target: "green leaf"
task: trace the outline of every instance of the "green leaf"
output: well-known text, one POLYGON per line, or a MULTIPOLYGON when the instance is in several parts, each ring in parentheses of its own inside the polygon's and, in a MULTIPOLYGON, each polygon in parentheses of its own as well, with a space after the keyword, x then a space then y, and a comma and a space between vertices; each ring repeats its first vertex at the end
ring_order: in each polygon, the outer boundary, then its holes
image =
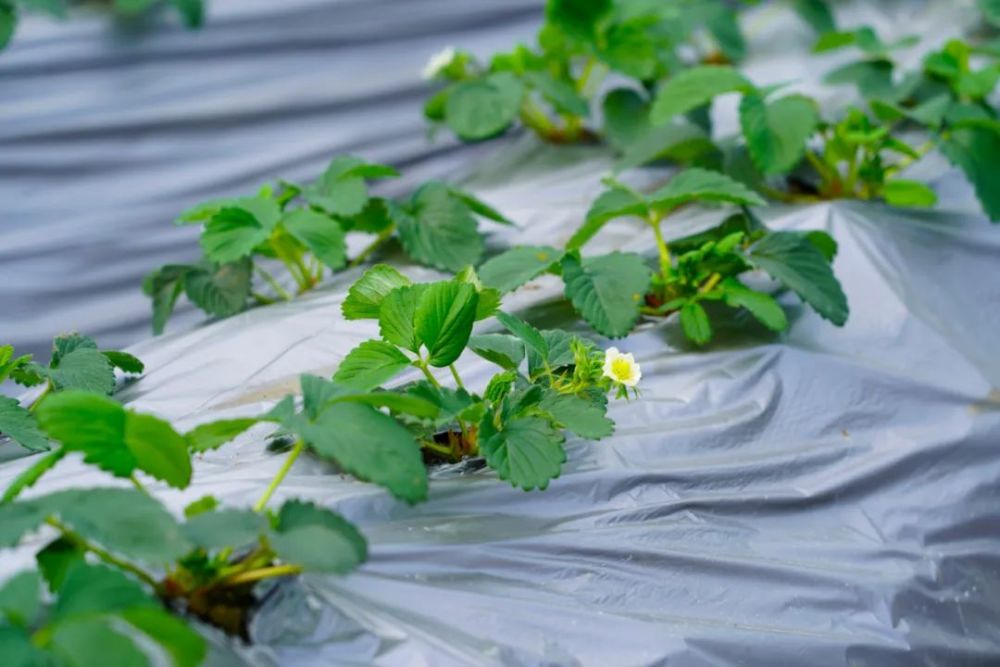
POLYGON ((304 195, 309 203, 333 215, 345 217, 357 215, 363 211, 368 201, 368 193, 365 179, 392 177, 399 175, 393 168, 383 165, 366 162, 356 157, 347 155, 334 158, 316 183, 304 189, 304 195))
POLYGON ((413 198, 413 216, 401 216, 398 222, 398 235, 405 251, 415 261, 440 269, 456 272, 468 265, 477 265, 483 253, 483 242, 478 232, 478 223, 466 203, 453 195, 448 186, 438 182, 431 182, 418 189, 413 198))
POLYGON ((31 571, 23 571, 9 578, 0 587, 0 618, 13 625, 30 628, 40 609, 41 580, 37 572, 31 571))
POLYGON ((270 539, 280 558, 285 562, 302 566, 305 570, 345 575, 367 559, 367 544, 358 530, 340 515, 307 502, 293 500, 285 503, 279 511, 277 531, 270 539))
POLYGON ((97 344, 92 338, 75 333, 55 337, 53 341, 53 349, 52 356, 50 360, 50 367, 54 368, 58 367, 60 362, 64 356, 78 349, 97 349, 97 344))
POLYGON ((16 399, 0 396, 0 435, 6 435, 25 448, 31 451, 44 451, 50 448, 48 440, 39 428, 32 414, 26 409, 22 407, 16 399))
POLYGON ((401 413, 421 418, 433 419, 438 416, 440 409, 438 405, 422 398, 405 394, 401 394, 391 391, 378 391, 364 394, 349 394, 338 397, 336 402, 352 402, 361 403, 380 408, 385 407, 396 413, 401 413))
POLYGON ((827 232, 818 230, 815 230, 805 233, 805 238, 818 249, 828 263, 832 263, 836 256, 838 251, 838 245, 835 239, 827 232))
POLYGON ((153 313, 152 322, 153 334, 158 335, 162 333, 169 318, 173 311, 177 299, 183 291, 183 280, 186 274, 195 267, 184 265, 167 265, 158 269, 146 277, 143 283, 143 292, 151 298, 153 313))
POLYGON ((649 212, 647 203, 630 190, 622 186, 614 184, 594 201, 587 213, 585 223, 573 235, 567 243, 567 250, 575 250, 580 248, 595 236, 607 222, 616 218, 626 216, 646 217, 649 212))
POLYGON ((270 231, 262 225, 252 211, 242 207, 227 207, 218 211, 205 226, 200 242, 206 257, 216 263, 223 264, 235 261, 251 255, 256 247, 268 239, 270 231))
POLYGON ((535 328, 521 319, 517 317, 501 311, 496 314, 497 321, 515 336, 525 343, 529 349, 533 350, 543 359, 548 359, 549 355, 549 350, 547 342, 541 333, 535 328))
POLYGON ((740 103, 740 121, 749 152, 756 166, 766 175, 786 173, 794 168, 802 160, 809 137, 814 133, 820 121, 815 102, 801 95, 788 96, 767 104, 762 96, 755 94, 746 94, 740 103))
POLYGON ((499 72, 483 78, 458 83, 451 90, 445 104, 445 122, 458 137, 466 141, 477 141, 491 138, 505 131, 517 118, 525 91, 522 82, 511 72, 499 72))
POLYGON ((567 253, 562 262, 565 293, 576 309, 591 326, 603 335, 613 338, 625 336, 633 327, 640 315, 640 307, 649 288, 652 274, 641 257, 635 254, 615 252, 607 255, 582 259, 576 253, 567 253))
POLYGON ((251 286, 252 263, 249 259, 220 265, 214 268, 197 267, 184 275, 184 287, 186 295, 193 303, 208 314, 223 317, 228 317, 245 309, 251 286))
POLYGON ((191 480, 192 468, 186 440, 173 429, 169 423, 149 415, 127 412, 125 420, 124 443, 134 457, 137 468, 175 488, 181 489, 187 487, 191 480))
POLYGON ((430 365, 437 367, 445 367, 457 360, 467 344, 475 321, 479 295, 471 284, 447 281, 429 284, 421 296, 414 315, 414 327, 418 337, 428 351, 430 365))
POLYGON ((825 83, 836 85, 854 85, 865 98, 892 98, 894 90, 893 73, 893 63, 887 60, 867 60, 847 64, 828 73, 824 78, 825 83))
POLYGON ((18 20, 18 15, 14 5, 5 1, 0 3, 0 50, 4 49, 9 43, 15 31, 18 20))
POLYGON ((765 204, 764 200, 757 194, 742 184, 721 173, 697 168, 689 168, 673 176, 667 184, 648 197, 652 207, 666 211, 689 202, 713 202, 728 203, 749 206, 760 206, 765 204))
POLYGON ((986 20, 994 26, 1000 26, 1000 0, 978 0, 978 5, 986 20))
POLYGON ((604 32, 602 44, 598 45, 597 56, 613 70, 634 79, 645 82, 655 77, 658 64, 657 44, 647 25, 640 21, 613 24, 604 32))
POLYGON ((260 421, 255 418, 236 418, 210 422, 200 425, 185 434, 185 439, 190 450, 194 452, 203 452, 216 449, 232 440, 260 421))
POLYGON ((62 443, 67 450, 83 452, 85 462, 96 466, 119 477, 128 477, 136 468, 136 459, 124 443, 125 423, 125 410, 115 400, 87 392, 70 390, 47 396, 39 405, 36 411, 36 417, 42 429, 52 438, 62 443))
POLYGON ((659 159, 665 159, 681 164, 689 164, 693 166, 713 166, 721 161, 721 154, 705 129, 691 122, 679 119, 670 123, 650 128, 639 136, 626 148, 622 157, 613 170, 618 173, 640 166, 659 159))
POLYGON ((836 22, 832 11, 825 0, 794 0, 793 5, 795 10, 799 15, 817 34, 822 35, 836 30, 836 22))
POLYGON ((707 313, 701 304, 695 301, 688 301, 682 307, 680 311, 680 319, 684 333, 691 340, 697 344, 701 345, 710 341, 712 337, 712 330, 707 313))
POLYGON ((29 467, 16 476, 4 492, 0 503, 7 503, 17 498, 23 490, 32 486, 49 470, 53 468, 66 454, 66 449, 58 448, 39 458, 29 467))
POLYGON ((602 106, 604 121, 604 135, 611 145, 619 151, 624 151, 637 140, 646 133, 649 128, 648 116, 649 104, 641 94, 631 88, 618 88, 608 93, 603 99, 602 106))
POLYGON ((562 394, 549 390, 538 407, 549 413, 557 423, 570 431, 583 438, 596 440, 611 435, 614 430, 614 422, 606 416, 606 404, 602 401, 590 401, 576 395, 568 394, 562 394))
POLYGON ((341 385, 321 377, 309 374, 303 374, 299 377, 302 392, 304 412, 309 420, 314 420, 335 399, 350 394, 351 390, 341 385))
POLYGON ((144 652, 137 647, 133 640, 118 632, 108 617, 83 617, 58 624, 52 631, 48 649, 60 659, 59 664, 72 665, 72 667, 105 667, 109 665, 126 665, 138 667, 148 667, 150 663, 144 652))
POLYGON ((184 508, 184 514, 185 518, 189 519, 204 513, 213 511, 219 507, 219 502, 217 498, 211 495, 205 495, 189 503, 184 508))
MULTIPOLYGON (((528 491, 534 489, 545 489, 551 479, 558 477, 566 457, 563 445, 563 436, 548 420, 537 417, 519 417, 508 422, 503 430, 494 432, 479 444, 488 465, 496 471, 501 479, 510 482, 512 486, 528 491)), ((492 418, 487 414, 487 420, 492 418)))
POLYGON ((66 538, 60 537, 51 542, 35 555, 36 561, 40 572, 47 582, 50 591, 55 592, 61 588, 69 572, 78 565, 84 564, 87 551, 77 544, 66 538))
POLYGON ((411 280, 391 266, 383 264, 379 264, 370 268, 350 287, 347 295, 342 305, 342 311, 344 318, 349 320, 364 319, 378 319, 380 314, 380 306, 386 295, 398 287, 410 285, 411 280))
POLYGON ((612 0, 549 0, 546 6, 546 20, 561 29, 565 34, 577 39, 585 41, 593 40, 595 36, 598 22, 612 10, 612 0))
POLYGON ((47 375, 56 387, 60 389, 78 389, 106 394, 110 394, 115 386, 114 372, 111 363, 107 357, 96 349, 87 347, 80 347, 71 351, 59 360, 58 366, 48 371, 47 375))
POLYGON ((421 342, 414 327, 414 319, 417 306, 426 288, 425 284, 401 286, 388 293, 382 301, 379 312, 379 321, 380 333, 383 339, 398 346, 416 353, 419 349, 421 342))
POLYGON ((469 348, 479 356, 505 369, 516 370, 524 359, 525 355, 525 347, 523 341, 516 337, 504 334, 486 334, 472 336, 469 341, 469 348))
POLYGON ((171 4, 176 8, 184 23, 189 28, 196 28, 201 26, 204 21, 204 0, 170 0, 171 4))
POLYGON ((650 119, 653 124, 663 124, 675 117, 707 104, 718 95, 736 92, 751 92, 755 87, 735 69, 727 66, 696 66, 678 73, 661 86, 657 94, 650 112, 650 119))
POLYGON ((933 207, 937 202, 937 195, 929 186, 917 181, 895 178, 886 181, 883 192, 883 196, 886 202, 892 206, 901 207, 933 207))
POLYGON ((364 391, 380 386, 411 366, 411 360, 394 345, 379 340, 370 340, 362 343, 349 352, 343 360, 333 378, 337 382, 354 389, 364 391))
POLYGON ((504 225, 513 225, 513 222, 499 211, 473 195, 460 189, 453 187, 448 187, 452 196, 460 200, 475 214, 504 225))
POLYGON ((580 95, 573 84, 565 80, 555 78, 547 71, 529 71, 524 74, 525 81, 540 93, 544 99, 550 103, 557 112, 568 114, 579 117, 589 117, 590 110, 588 100, 580 95))
POLYGON ((137 607, 121 612, 120 617, 157 644, 170 657, 173 667, 197 667, 203 663, 208 651, 206 643, 200 634, 191 628, 182 620, 159 608, 137 607))
MULTIPOLYGON (((572 341, 578 337, 561 330, 545 330, 540 332, 547 348, 548 354, 546 361, 552 370, 574 365, 575 357, 572 348, 572 341)), ((527 349, 529 374, 533 376, 544 369, 545 365, 542 361, 542 357, 533 349, 527 349)), ((586 342, 586 346, 593 347, 592 343, 586 342)))
POLYGON ((298 209, 286 216, 282 222, 285 229, 295 238, 308 248, 317 259, 329 268, 337 270, 345 266, 347 259, 347 251, 344 232, 341 226, 333 219, 328 216, 309 209, 298 209))
POLYGON ((846 296, 825 257, 810 241, 801 235, 790 232, 773 232, 752 245, 746 253, 745 259, 755 267, 763 270, 795 292, 820 315, 838 326, 845 324, 849 311, 846 296))
POLYGON ((248 510, 230 509, 198 513, 189 519, 182 527, 182 532, 187 539, 197 546, 209 550, 229 548, 238 549, 257 543, 260 537, 266 533, 268 528, 266 520, 262 514, 248 510))
POLYGON ((483 284, 504 293, 510 292, 542 274, 560 260, 561 252, 549 246, 521 246, 505 251, 482 264, 479 269, 479 276, 483 284))
POLYGON ((723 52, 730 61, 741 61, 746 55, 746 44, 738 20, 739 14, 723 4, 718 3, 707 22, 707 27, 723 52))
POLYGON ((753 290, 734 278, 726 278, 720 285, 725 303, 734 308, 745 308, 762 324, 769 329, 780 332, 786 330, 788 326, 787 318, 783 310, 776 300, 768 294, 753 290))
POLYGON ((391 417, 368 405, 352 402, 337 402, 321 412, 314 422, 304 425, 300 434, 319 455, 332 460, 346 472, 360 479, 381 485, 397 497, 412 503, 425 499, 427 492, 427 476, 419 446, 411 434, 391 417))
POLYGON ((113 367, 117 368, 128 374, 133 374, 137 375, 143 373, 145 367, 142 361, 133 355, 125 352, 117 351, 101 351, 108 359, 113 367))
POLYGON ((34 530, 45 521, 47 515, 45 509, 35 502, 19 502, 0 505, 0 548, 11 548, 17 546, 25 534, 34 530))
POLYGON ((986 127, 973 126, 953 129, 950 136, 941 143, 940 148, 949 161, 963 171, 975 190, 977 196, 984 210, 992 222, 1000 222, 1000 165, 997 160, 1000 155, 1000 131, 986 127))
POLYGON ((454 282, 471 284, 476 290, 478 295, 478 300, 475 319, 479 321, 492 317, 499 308, 502 301, 502 294, 499 290, 485 286, 472 266, 467 266, 455 275, 454 282))
POLYGON ((80 561, 68 571, 53 610, 53 621, 59 622, 76 616, 115 612, 135 607, 151 607, 156 604, 139 584, 120 571, 105 565, 90 565, 80 561))

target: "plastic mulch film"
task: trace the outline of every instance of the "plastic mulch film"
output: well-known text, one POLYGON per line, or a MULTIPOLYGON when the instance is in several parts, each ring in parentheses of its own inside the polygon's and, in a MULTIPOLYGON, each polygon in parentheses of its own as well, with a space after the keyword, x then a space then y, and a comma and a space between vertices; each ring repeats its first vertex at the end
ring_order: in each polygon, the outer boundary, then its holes
MULTIPOLYGON (((214 665, 754 665, 1000 665, 1000 367, 995 340, 1000 327, 1000 237, 981 214, 962 179, 938 159, 920 166, 942 197, 940 210, 918 213, 853 202, 760 211, 773 229, 826 229, 840 242, 834 268, 848 295, 852 314, 845 328, 835 328, 785 294, 791 329, 779 338, 742 320, 729 323, 706 352, 687 346, 675 318, 646 323, 617 346, 635 353, 643 371, 641 400, 611 404, 617 433, 599 442, 570 439, 563 473, 544 493, 516 491, 474 462, 434 468, 429 501, 412 508, 307 456, 299 460, 278 492, 335 507, 358 524, 371 542, 371 560, 349 578, 310 576, 269 589, 251 628, 255 646, 237 647, 215 637, 214 665)), ((338 307, 357 272, 347 272, 306 297, 153 339, 130 349, 147 363, 147 374, 121 394, 131 406, 167 417, 180 428, 223 417, 257 413, 296 388, 299 373, 330 374, 349 349, 376 332, 372 322, 342 320, 338 307)), ((575 231, 611 162, 599 148, 543 148, 527 137, 494 148, 467 185, 520 224, 492 234, 494 248, 514 243, 562 244, 575 231)), ((209 492, 226 504, 245 506, 253 501, 283 461, 267 450, 268 426, 258 426, 231 444, 199 457, 190 489, 156 491, 173 510, 209 492)), ((578 327, 555 279, 541 278, 507 298, 504 306, 543 327, 578 327)), ((651 243, 639 226, 620 221, 603 230, 591 247, 652 253, 651 243)), ((31 492, 110 482, 101 474, 68 459, 31 492)), ((725 212, 690 210, 672 218, 666 229, 673 239, 710 226, 725 212)), ((492 367, 468 354, 458 362, 467 383, 481 389, 492 367)), ((0 559, 0 578, 30 564, 34 544, 0 559)), ((25 458, 0 465, 0 484, 6 484, 29 463, 25 458)), ((647 169, 631 175, 638 186, 660 182, 668 173, 647 169)), ((433 271, 403 266, 415 280, 435 277, 433 271)))

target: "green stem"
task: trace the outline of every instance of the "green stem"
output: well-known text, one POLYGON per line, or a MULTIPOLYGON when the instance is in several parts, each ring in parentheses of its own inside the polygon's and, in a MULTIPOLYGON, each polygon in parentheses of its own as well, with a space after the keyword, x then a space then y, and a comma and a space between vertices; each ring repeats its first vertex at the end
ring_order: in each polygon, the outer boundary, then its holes
POLYGON ((669 247, 665 240, 660 227, 660 220, 652 218, 648 222, 653 231, 657 246, 659 257, 661 277, 664 282, 667 281, 672 270, 672 265, 669 247))
POLYGON ((390 225, 376 236, 372 243, 365 247, 354 259, 350 261, 349 266, 354 267, 358 266, 365 262, 374 252, 392 236, 395 231, 395 225, 390 225))
POLYGON ((262 267, 258 265, 255 265, 254 269, 283 300, 289 301, 293 299, 293 297, 288 291, 284 289, 272 274, 262 267))
POLYGON ((465 391, 465 386, 460 377, 456 368, 454 364, 450 364, 449 368, 458 388, 465 391))
POLYGON ((431 384, 438 388, 442 387, 440 383, 437 379, 430 371, 426 362, 422 360, 420 362, 415 364, 420 369, 431 384))
POLYGON ((44 398, 52 391, 53 387, 52 382, 48 381, 46 385, 42 391, 36 399, 32 403, 29 407, 28 410, 33 413, 42 400, 44 398))
POLYGON ((146 488, 136 476, 134 472, 130 476, 130 480, 135 488, 146 495, 150 497, 150 494, 146 488))
POLYGON ((222 581, 220 585, 233 586, 254 582, 268 578, 298 574, 302 572, 302 567, 298 565, 287 564, 283 565, 270 566, 236 574, 222 581))
POLYGON ((130 562, 121 559, 100 547, 94 545, 54 517, 49 517, 45 522, 60 531, 65 539, 73 543, 80 548, 89 551, 102 560, 120 569, 129 571, 160 594, 162 586, 155 578, 130 562))
POLYGON ((454 457, 454 452, 450 449, 429 440, 421 440, 421 446, 446 457, 454 457))
POLYGON ((253 508, 255 512, 262 512, 278 487, 287 475, 295 461, 303 451, 305 446, 304 440, 299 439, 292 448, 280 470, 259 499, 253 508))
POLYGON ((259 305, 269 305, 273 304, 277 302, 277 300, 269 297, 261 293, 253 291, 251 295, 257 303, 259 305))
POLYGON ((530 97, 526 96, 522 105, 520 114, 522 122, 528 127, 532 129, 545 138, 550 137, 554 133, 555 127, 549 118, 542 109, 540 109, 530 97))
POLYGON ((698 290, 699 294, 704 294, 709 292, 718 284, 722 277, 720 273, 716 272, 710 276, 704 284, 698 290))

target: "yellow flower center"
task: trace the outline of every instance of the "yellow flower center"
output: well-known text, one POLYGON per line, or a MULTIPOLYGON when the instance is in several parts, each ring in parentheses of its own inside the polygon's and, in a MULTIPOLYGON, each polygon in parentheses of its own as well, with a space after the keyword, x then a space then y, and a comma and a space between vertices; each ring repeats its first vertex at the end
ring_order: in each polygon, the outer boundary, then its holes
POLYGON ((629 379, 632 374, 631 369, 631 365, 627 359, 623 357, 620 357, 613 360, 611 364, 611 369, 612 373, 618 381, 624 381, 629 379))

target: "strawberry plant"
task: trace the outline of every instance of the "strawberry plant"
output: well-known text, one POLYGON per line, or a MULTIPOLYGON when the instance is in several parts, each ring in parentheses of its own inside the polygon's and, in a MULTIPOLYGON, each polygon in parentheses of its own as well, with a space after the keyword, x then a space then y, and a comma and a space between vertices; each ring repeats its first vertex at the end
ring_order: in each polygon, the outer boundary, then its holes
MULTIPOLYGON (((21 12, 35 12, 45 14, 52 18, 61 20, 67 18, 73 6, 85 4, 74 0, 0 0, 0 50, 6 47, 14 35, 21 12)), ((204 18, 204 0, 169 0, 168 4, 176 10, 187 27, 192 28, 200 27, 204 18)), ((158 0, 114 0, 110 7, 116 15, 126 19, 136 17, 153 9, 162 3, 158 0)))
POLYGON ((839 326, 845 322, 848 314, 847 300, 830 266, 837 247, 833 239, 823 232, 800 233, 767 231, 747 209, 710 232, 668 244, 662 230, 663 222, 679 207, 693 203, 729 203, 746 207, 764 204, 759 195, 721 173, 692 168, 675 175, 665 186, 646 196, 612 179, 607 180, 608 189, 592 204, 584 223, 561 252, 549 247, 514 248, 489 260, 479 268, 483 283, 505 293, 546 272, 561 274, 567 297, 582 317, 599 333, 612 338, 626 336, 643 314, 656 317, 678 312, 685 335, 697 344, 707 343, 713 335, 706 303, 747 311, 770 330, 785 331, 789 321, 774 297, 741 281, 739 277, 759 269, 810 305, 817 313, 839 326), (642 220, 652 232, 658 256, 657 271, 651 271, 639 255, 617 252, 599 256, 582 257, 581 249, 608 222, 625 217, 642 220))
POLYGON ((476 217, 483 217, 502 224, 511 224, 504 216, 474 196, 435 180, 422 185, 405 201, 370 196, 366 181, 398 176, 393 168, 347 156, 335 158, 316 182, 305 186, 288 183, 263 187, 255 196, 211 201, 182 213, 179 224, 202 224, 200 243, 205 257, 196 265, 165 265, 147 276, 142 289, 152 300, 154 333, 161 333, 181 293, 208 314, 226 318, 254 304, 267 304, 294 297, 264 265, 269 261, 283 264, 300 294, 315 287, 327 272, 362 264, 389 240, 396 237, 409 257, 419 263, 454 272, 467 264, 478 262, 484 249, 476 217), (346 238, 349 233, 375 235, 372 242, 352 258, 348 258, 346 238), (255 274, 263 283, 258 290, 253 278, 255 274))
POLYGON ((8 380, 25 387, 44 386, 40 395, 27 407, 23 407, 17 399, 0 396, 0 435, 6 435, 28 450, 41 451, 48 449, 47 441, 39 430, 33 413, 43 398, 50 393, 66 390, 85 390, 110 395, 116 386, 115 368, 129 374, 141 374, 144 369, 143 363, 131 354, 112 350, 99 350, 93 339, 77 334, 55 337, 49 365, 43 366, 33 361, 31 355, 14 356, 14 348, 10 345, 0 346, 0 382, 8 380))
POLYGON ((594 440, 611 434, 614 423, 606 417, 608 392, 624 398, 639 380, 638 369, 630 355, 603 353, 591 343, 562 331, 540 331, 515 316, 499 311, 499 291, 481 286, 473 271, 467 269, 453 280, 416 284, 389 266, 379 265, 368 270, 351 288, 342 308, 346 319, 373 319, 379 322, 380 338, 364 342, 348 353, 333 379, 346 390, 366 391, 400 419, 429 460, 456 461, 468 456, 480 456, 505 480, 522 489, 544 488, 558 475, 565 458, 563 430, 594 440), (481 395, 469 390, 454 364, 466 348, 500 367, 481 395), (390 391, 379 387, 412 368, 419 369, 424 378, 390 391), (474 322, 494 318, 510 333, 473 334, 474 322), (445 386, 433 371, 447 368, 455 388, 445 386))

